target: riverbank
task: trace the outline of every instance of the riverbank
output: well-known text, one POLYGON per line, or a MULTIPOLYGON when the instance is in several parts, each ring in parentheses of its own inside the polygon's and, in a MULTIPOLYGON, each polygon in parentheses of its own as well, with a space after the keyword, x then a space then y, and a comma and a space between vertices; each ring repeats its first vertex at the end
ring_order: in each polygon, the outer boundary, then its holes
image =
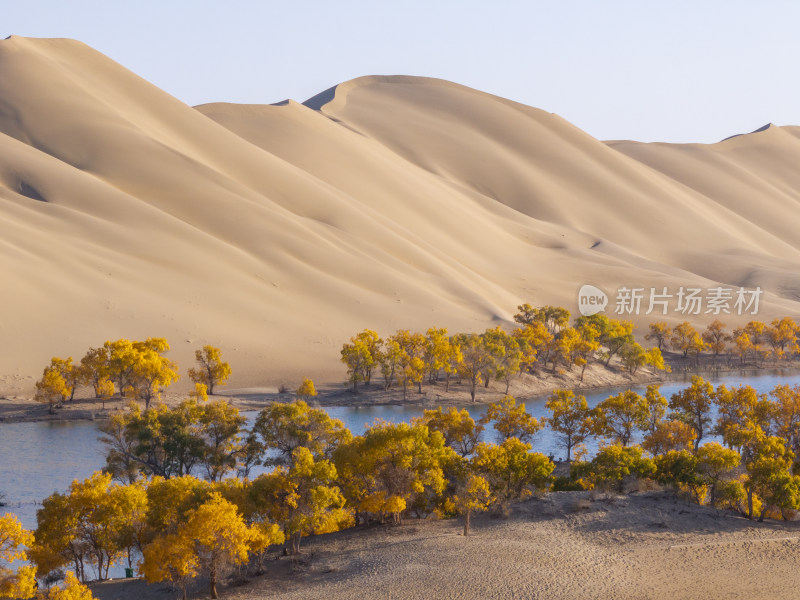
MULTIPOLYGON (((751 522, 734 513, 686 503, 669 492, 644 492, 593 501, 590 492, 555 492, 514 505, 507 518, 481 515, 474 519, 473 534, 464 539, 462 520, 430 521, 408 520, 404 525, 358 528, 304 540, 303 554, 298 560, 272 555, 264 575, 245 580, 239 576, 220 589, 221 599, 337 600, 356 598, 452 599, 461 598, 538 598, 557 599, 592 598, 640 599, 645 598, 795 598, 800 579, 796 566, 800 553, 800 522, 751 522)), ((145 600, 175 597, 166 585, 148 585, 138 580, 106 582, 91 587, 99 600, 145 600)), ((207 597, 201 580, 197 582, 191 598, 207 597)))
MULTIPOLYGON (((699 369, 694 368, 679 355, 668 353, 667 358, 672 370, 672 375, 641 368, 633 376, 614 361, 609 367, 597 362, 587 367, 582 380, 580 369, 562 370, 556 373, 540 369, 534 374, 523 374, 512 378, 508 393, 521 401, 546 397, 555 389, 570 389, 578 393, 588 393, 608 389, 685 380, 695 373, 707 378, 723 375, 746 373, 752 375, 779 373, 784 374, 800 373, 800 361, 767 362, 760 366, 749 364, 744 366, 720 360, 716 367, 709 363, 702 362, 699 369)), ((447 391, 444 381, 423 384, 421 393, 416 386, 409 386, 404 397, 402 387, 395 386, 386 391, 377 377, 370 385, 359 384, 358 394, 353 392, 352 385, 339 382, 317 384, 318 395, 310 401, 320 407, 341 406, 356 408, 397 405, 416 406, 427 408, 456 406, 461 407, 483 405, 500 400, 506 393, 505 382, 491 381, 488 387, 481 385, 477 388, 475 402, 471 400, 469 386, 466 381, 453 378, 447 391)), ((106 402, 104 408, 101 402, 88 396, 89 389, 80 389, 74 400, 57 409, 51 414, 48 406, 35 401, 31 395, 0 395, 0 423, 51 421, 55 422, 104 420, 114 410, 125 406, 129 400, 115 397, 106 402)), ((295 397, 293 391, 300 382, 288 382, 283 392, 273 387, 218 388, 219 396, 226 398, 241 411, 258 411, 272 401, 289 401, 295 397)), ((162 402, 174 406, 188 396, 171 390, 162 395, 162 402)))
MULTIPOLYGON (((318 395, 311 401, 318 406, 333 406, 362 407, 388 405, 403 405, 429 407, 482 405, 497 401, 506 394, 505 382, 491 381, 488 387, 481 385, 477 388, 475 401, 471 401, 469 385, 466 381, 453 378, 447 391, 444 381, 423 384, 420 392, 417 386, 409 386, 404 397, 403 389, 397 386, 385 391, 381 383, 374 381, 369 385, 360 384, 358 393, 353 393, 352 386, 337 382, 317 385, 318 395)), ((552 373, 541 369, 534 374, 523 374, 513 378, 508 389, 509 394, 520 400, 547 396, 555 389, 572 389, 577 393, 664 381, 664 375, 640 368, 633 376, 614 364, 609 367, 596 363, 587 367, 582 379, 579 367, 552 373)), ((0 396, 0 423, 47 421, 80 421, 103 420, 114 410, 125 406, 129 400, 115 397, 103 403, 89 396, 89 389, 80 389, 74 399, 51 413, 47 405, 36 402, 32 396, 0 396)), ((292 391, 281 392, 277 389, 256 387, 231 389, 219 387, 218 392, 241 411, 258 411, 271 401, 288 401, 295 397, 292 391)), ((186 395, 170 391, 162 395, 162 401, 169 405, 174 405, 185 399, 186 395)), ((300 382, 294 382, 287 390, 294 390, 300 382)))

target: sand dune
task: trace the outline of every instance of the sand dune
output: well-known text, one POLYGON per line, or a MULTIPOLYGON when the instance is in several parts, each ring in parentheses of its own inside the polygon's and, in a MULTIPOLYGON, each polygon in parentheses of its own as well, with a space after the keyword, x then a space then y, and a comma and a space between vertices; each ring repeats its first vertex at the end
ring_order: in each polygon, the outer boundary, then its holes
POLYGON ((327 381, 341 376, 337 349, 350 334, 367 326, 387 334, 400 327, 423 328, 436 324, 455 330, 478 330, 509 319, 520 302, 564 304, 574 310, 579 285, 591 282, 610 292, 621 286, 760 285, 767 291, 761 318, 796 313, 800 296, 800 240, 793 232, 800 224, 800 129, 775 127, 708 146, 600 142, 557 116, 444 81, 407 77, 364 77, 335 87, 304 104, 187 106, 87 46, 75 41, 12 37, 0 43, 0 212, 3 224, 0 260, 5 285, 0 316, 0 393, 27 393, 50 355, 79 356, 88 347, 116 337, 166 336, 173 344, 172 356, 187 368, 194 349, 205 342, 221 346, 235 367, 233 386, 291 383, 304 374, 327 381))

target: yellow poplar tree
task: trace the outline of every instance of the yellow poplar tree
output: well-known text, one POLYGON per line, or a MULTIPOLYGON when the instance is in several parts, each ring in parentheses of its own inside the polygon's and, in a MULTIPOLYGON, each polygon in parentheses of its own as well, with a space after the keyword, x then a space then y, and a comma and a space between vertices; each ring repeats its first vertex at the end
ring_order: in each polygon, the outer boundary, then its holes
POLYGON ((700 336, 694 327, 688 322, 682 322, 673 328, 670 340, 673 349, 682 352, 685 359, 692 349, 698 346, 702 347, 703 342, 700 336))
POLYGON ((244 522, 235 505, 227 501, 218 492, 213 492, 208 500, 191 513, 182 533, 194 542, 194 550, 200 572, 208 576, 211 598, 218 598, 216 586, 219 580, 229 566, 244 563, 248 558, 251 532, 244 522))
POLYGON ((95 599, 88 587, 79 581, 73 572, 68 571, 65 577, 63 586, 57 586, 52 588, 47 591, 46 595, 40 595, 40 598, 48 600, 95 600, 95 599))
POLYGON ((102 403, 102 408, 105 409, 105 404, 114 394, 114 384, 109 378, 102 378, 97 384, 95 388, 96 397, 100 399, 102 403))
POLYGON ((195 352, 195 357, 198 367, 189 369, 188 374, 191 380, 196 383, 202 383, 206 385, 208 390, 208 394, 213 395, 216 386, 225 385, 231 373, 230 365, 222 360, 220 349, 206 344, 203 348, 195 352))
POLYGON ((722 437, 727 447, 741 449, 754 439, 757 433, 769 430, 776 406, 767 399, 766 395, 760 395, 752 386, 741 386, 730 388, 720 384, 712 395, 718 411, 714 432, 722 437))
POLYGON ((389 338, 383 342, 378 351, 377 358, 381 373, 384 379, 384 390, 388 390, 393 385, 396 375, 399 371, 403 351, 396 340, 389 338))
POLYGON ((465 519, 464 526, 464 536, 470 535, 471 521, 471 517, 474 512, 481 512, 486 510, 493 500, 492 493, 488 481, 479 475, 469 474, 465 482, 459 491, 453 498, 453 502, 458 512, 463 515, 465 519))
POLYGON ((521 327, 514 330, 512 336, 516 339, 521 352, 521 368, 530 372, 534 372, 540 353, 553 341, 553 336, 542 322, 538 321, 525 324, 521 327))
POLYGON ((647 341, 655 340, 657 347, 660 351, 663 351, 665 343, 670 339, 671 333, 671 329, 666 322, 656 322, 649 325, 649 332, 644 336, 647 341))
POLYGON ((352 513, 345 506, 345 499, 340 490, 335 484, 337 477, 336 467, 328 459, 316 460, 309 448, 299 447, 293 451, 289 467, 279 467, 269 474, 261 475, 251 483, 250 492, 256 510, 267 514, 272 521, 282 524, 292 554, 299 553, 301 540, 304 535, 330 533, 352 524, 352 513))
POLYGON ((198 574, 199 561, 195 552, 194 542, 182 530, 180 533, 162 534, 144 548, 143 553, 143 559, 139 566, 147 581, 151 583, 168 581, 180 589, 182 593, 182 600, 187 600, 187 584, 198 574))
POLYGON ((353 393, 358 394, 358 383, 365 380, 365 373, 371 371, 374 358, 369 345, 363 340, 355 336, 351 338, 351 342, 343 344, 341 352, 341 361, 347 366, 348 382, 353 384, 353 393))
POLYGON ((455 339, 461 351, 461 361, 458 366, 458 375, 469 382, 471 399, 474 403, 477 386, 483 381, 482 374, 494 364, 494 358, 491 353, 487 348, 481 335, 475 334, 458 334, 455 339))
POLYGON ((314 384, 312 380, 308 378, 304 378, 299 388, 297 389, 296 394, 300 399, 307 401, 312 398, 317 396, 317 392, 314 384))
POLYGON ((438 378, 438 373, 445 368, 451 348, 450 347, 450 339, 446 328, 438 328, 432 327, 427 330, 425 338, 425 347, 423 360, 428 377, 429 384, 433 384, 438 378))
POLYGON ((266 550, 273 545, 283 544, 285 541, 285 536, 280 526, 276 524, 265 521, 261 521, 252 524, 250 527, 250 538, 249 543, 250 547, 250 551, 256 558, 258 567, 260 573, 263 569, 263 562, 266 550))
POLYGON ((103 347, 107 357, 106 364, 107 376, 115 382, 120 393, 124 395, 126 390, 130 387, 130 383, 129 379, 137 360, 137 352, 133 344, 130 340, 124 338, 114 341, 106 341, 103 347))
MULTIPOLYGON (((90 348, 81 360, 81 365, 84 371, 87 383, 91 384, 94 390, 96 398, 102 398, 101 383, 109 381, 109 370, 108 363, 109 359, 108 348, 104 346, 97 348, 90 348)), ((112 386, 111 395, 113 395, 113 381, 112 386)))
POLYGON ((717 357, 726 351, 727 343, 731 341, 732 337, 725 329, 725 324, 719 320, 715 320, 708 325, 702 336, 703 341, 712 353, 714 364, 716 364, 717 357))
POLYGON ((446 445, 454 449, 460 456, 464 457, 472 453, 479 440, 480 434, 484 428, 482 424, 477 424, 466 409, 459 410, 452 406, 446 413, 440 406, 435 409, 424 410, 423 416, 414 421, 414 425, 418 423, 427 426, 430 431, 437 431, 442 434, 446 445))
POLYGON ((753 498, 756 494, 763 504, 758 521, 763 521, 767 511, 772 507, 780 509, 787 508, 796 509, 800 508, 800 477, 792 474, 791 469, 794 459, 794 454, 787 446, 784 439, 773 436, 765 436, 761 433, 751 444, 746 453, 748 457, 745 463, 747 478, 744 484, 748 499, 748 518, 753 518, 755 511, 753 498))
POLYGON ((649 411, 646 399, 632 390, 626 390, 599 403, 592 412, 593 416, 593 431, 599 436, 610 439, 614 442, 626 446, 630 445, 635 429, 645 429, 648 424, 649 411))
POLYGON ((446 487, 444 467, 456 458, 454 451, 445 445, 444 437, 437 431, 431 432, 425 425, 404 423, 394 424, 377 421, 363 434, 340 446, 333 455, 342 488, 348 500, 356 511, 378 515, 383 520, 386 515, 391 515, 395 523, 400 523, 402 513, 408 506, 422 504, 428 508, 428 498, 440 495, 446 487))
POLYGON ((644 398, 647 414, 646 425, 641 431, 648 432, 653 432, 665 416, 668 405, 668 401, 660 392, 660 384, 651 384, 647 386, 644 398))
POLYGON ((151 538, 166 533, 175 533, 181 524, 186 522, 190 513, 207 500, 212 490, 210 483, 192 476, 187 475, 179 477, 174 477, 167 479, 160 477, 153 477, 146 489, 147 501, 147 524, 151 538))
POLYGON ((748 355, 753 351, 754 345, 748 333, 743 329, 735 329, 732 335, 733 341, 733 345, 732 350, 733 354, 739 357, 741 366, 745 364, 748 355))
POLYGON ((607 492, 614 487, 621 491, 624 478, 632 476, 641 479, 652 478, 656 472, 656 465, 653 460, 643 455, 642 448, 636 446, 624 447, 617 445, 611 445, 600 449, 591 462, 585 465, 587 478, 597 487, 607 492))
POLYGON ((506 383, 505 393, 508 394, 512 379, 520 374, 523 358, 523 351, 518 338, 506 332, 498 326, 494 331, 496 343, 501 347, 501 352, 497 352, 497 359, 495 379, 506 383))
POLYGON ((234 407, 226 400, 218 400, 204 403, 197 408, 197 434, 203 443, 200 461, 205 469, 207 477, 210 481, 220 481, 227 474, 237 468, 237 461, 243 446, 240 432, 247 419, 240 414, 238 408, 234 407))
POLYGON ((337 445, 349 440, 352 436, 341 420, 331 418, 325 410, 311 407, 301 399, 290 403, 271 403, 261 411, 257 417, 252 430, 258 437, 264 450, 272 449, 279 453, 277 457, 270 459, 264 459, 264 464, 272 465, 289 464, 295 450, 300 447, 308 448, 316 458, 329 458, 337 445))
POLYGON ((767 327, 764 322, 756 321, 749 321, 743 330, 747 333, 752 344, 750 350, 756 362, 765 360, 770 353, 767 343, 767 327))
POLYGON ((672 420, 658 422, 654 429, 648 432, 640 446, 654 456, 665 454, 671 451, 681 451, 693 448, 693 443, 697 433, 688 425, 680 421, 672 420))
MULTIPOLYGON (((129 376, 129 384, 133 388, 135 397, 145 402, 145 408, 149 408, 153 398, 159 399, 163 389, 180 378, 177 365, 172 361, 163 356, 158 351, 146 346, 136 350, 135 361, 129 376)), ((170 347, 166 345, 166 351, 170 347)))
POLYGON ((141 570, 148 582, 170 581, 181 589, 185 599, 187 583, 200 573, 208 577, 211 597, 217 598, 217 583, 231 565, 241 564, 247 560, 251 548, 262 543, 267 532, 263 531, 260 542, 253 543, 254 530, 247 526, 236 505, 226 499, 218 492, 212 491, 194 508, 189 508, 189 504, 197 502, 197 487, 185 480, 178 488, 173 485, 160 491, 167 492, 168 498, 174 492, 183 497, 177 514, 161 514, 158 521, 175 523, 162 529, 167 532, 157 535, 153 541, 144 548, 141 570))
POLYGON ((503 399, 489 405, 485 414, 481 421, 482 426, 491 423, 503 441, 513 437, 528 443, 538 431, 542 428, 542 424, 534 417, 528 413, 524 403, 518 403, 512 396, 506 395, 503 399))
POLYGON ((697 472, 703 482, 707 485, 710 492, 710 502, 712 506, 716 504, 717 491, 721 483, 740 463, 740 455, 734 450, 725 448, 717 442, 709 442, 698 448, 696 453, 697 461, 697 472))
POLYGON ((773 406, 772 417, 776 427, 775 434, 787 440, 790 448, 797 454, 800 450, 800 386, 777 385, 769 394, 773 399, 773 406))
POLYGON ((472 467, 476 473, 484 477, 488 481, 493 494, 498 500, 509 502, 527 497, 532 493, 531 487, 542 489, 550 482, 550 477, 555 465, 549 458, 540 453, 530 452, 531 446, 515 438, 509 438, 499 445, 483 443, 478 444, 471 462, 472 467))
POLYGON ((421 333, 412 333, 407 330, 399 330, 391 339, 397 342, 401 350, 399 357, 399 368, 397 375, 399 382, 403 385, 404 399, 406 399, 407 387, 415 384, 419 386, 418 392, 421 393, 421 386, 426 370, 425 356, 426 340, 421 333))
POLYGON ((591 414, 585 396, 576 396, 571 390, 555 390, 544 406, 551 412, 551 416, 547 418, 547 423, 566 450, 566 458, 567 462, 571 461, 571 452, 577 445, 582 444, 591 432, 591 414))
POLYGON ((691 380, 691 385, 672 395, 668 405, 672 410, 676 419, 682 421, 693 428, 696 434, 694 442, 695 451, 699 446, 700 442, 708 432, 711 421, 712 402, 714 390, 711 384, 695 374, 691 380))
POLYGON ((29 598, 33 596, 36 588, 35 575, 36 571, 34 567, 29 565, 23 565, 13 568, 11 563, 28 561, 26 547, 31 547, 35 541, 32 533, 25 530, 13 514, 8 513, 0 518, 0 598, 29 598))
POLYGON ((797 339, 800 328, 796 322, 790 317, 783 317, 785 318, 772 320, 771 326, 766 328, 766 335, 773 349, 773 353, 776 358, 780 360, 800 352, 800 347, 797 339))
POLYGON ((66 381, 63 376, 61 370, 51 365, 44 369, 42 377, 35 385, 36 387, 35 400, 39 402, 49 404, 49 413, 54 414, 54 408, 62 406, 69 396, 70 391, 66 381))

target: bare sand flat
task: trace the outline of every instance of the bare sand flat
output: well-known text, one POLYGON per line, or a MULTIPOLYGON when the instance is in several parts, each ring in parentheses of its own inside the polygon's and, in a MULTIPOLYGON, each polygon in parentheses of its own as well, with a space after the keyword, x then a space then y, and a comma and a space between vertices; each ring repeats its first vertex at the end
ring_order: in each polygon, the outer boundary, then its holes
MULTIPOLYGON (((194 349, 208 343, 221 347, 234 368, 232 387, 271 386, 309 376, 318 381, 341 381, 340 348, 350 335, 368 326, 385 336, 400 328, 423 330, 436 324, 454 331, 478 331, 510 320, 518 303, 561 304, 575 311, 577 288, 590 282, 610 292, 620 287, 761 286, 765 291, 760 319, 798 312, 800 292, 800 174, 800 138, 795 127, 774 127, 707 146, 600 142, 556 115, 444 81, 410 77, 366 77, 343 83, 307 105, 291 101, 275 105, 186 105, 79 41, 13 37, 0 42, 0 278, 0 395, 28 395, 51 355, 80 357, 87 348, 117 338, 167 337, 183 370, 191 365, 194 349)), ((732 327, 750 317, 727 319, 732 327)))
MULTIPOLYGON (((293 566, 288 558, 270 561, 267 574, 242 586, 222 590, 221 597, 242 600, 269 598, 291 600, 407 599, 539 598, 546 599, 692 599, 705 598, 796 599, 800 573, 796 567, 800 554, 800 531, 798 522, 752 522, 728 512, 688 504, 666 492, 646 492, 587 503, 587 492, 558 492, 517 505, 509 518, 480 517, 475 524, 472 536, 463 538, 460 521, 409 522, 399 527, 380 527, 342 532, 307 540, 303 559, 293 566), (587 508, 577 507, 581 499, 587 508)), ((169 597, 164 587, 135 583, 107 583, 93 589, 100 600, 169 597)))

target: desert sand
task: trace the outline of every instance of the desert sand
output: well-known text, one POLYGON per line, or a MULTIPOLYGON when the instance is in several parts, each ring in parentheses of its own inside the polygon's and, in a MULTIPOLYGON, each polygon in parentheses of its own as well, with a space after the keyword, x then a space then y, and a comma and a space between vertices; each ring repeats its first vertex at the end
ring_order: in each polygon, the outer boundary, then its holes
MULTIPOLYGON (((79 41, 12 37, 0 42, 0 277, 0 396, 28 395, 51 355, 79 358, 88 348, 116 338, 167 337, 183 370, 191 365, 194 349, 208 343, 221 347, 234 370, 231 387, 298 383, 302 375, 330 383, 344 378, 338 351, 349 336, 368 326, 385 336, 400 328, 423 330, 436 324, 454 331, 477 331, 510 321, 518 303, 561 304, 575 311, 578 287, 589 282, 611 293, 619 287, 762 286, 761 320, 798 312, 800 292, 800 129, 774 126, 707 146, 600 142, 556 115, 444 81, 402 76, 370 76, 343 83, 304 104, 289 100, 275 105, 212 104, 191 108, 79 41)), ((727 318, 731 327, 753 317, 727 318)))
MULTIPOLYGON (((590 501, 588 492, 556 492, 515 505, 509 518, 478 517, 470 537, 464 538, 461 521, 408 521, 402 526, 351 530, 304 541, 304 556, 295 564, 285 557, 269 561, 266 574, 245 584, 220 590, 223 599, 343 600, 370 598, 422 600, 538 598, 563 600, 612 598, 621 600, 714 598, 783 599, 797 598, 800 575, 796 567, 800 554, 800 531, 797 522, 751 522, 730 512, 689 504, 667 492, 643 492, 590 501)), ((171 597, 168 588, 136 582, 111 582, 92 586, 99 600, 125 600, 171 597)), ((196 597, 206 597, 199 581, 196 597)))

